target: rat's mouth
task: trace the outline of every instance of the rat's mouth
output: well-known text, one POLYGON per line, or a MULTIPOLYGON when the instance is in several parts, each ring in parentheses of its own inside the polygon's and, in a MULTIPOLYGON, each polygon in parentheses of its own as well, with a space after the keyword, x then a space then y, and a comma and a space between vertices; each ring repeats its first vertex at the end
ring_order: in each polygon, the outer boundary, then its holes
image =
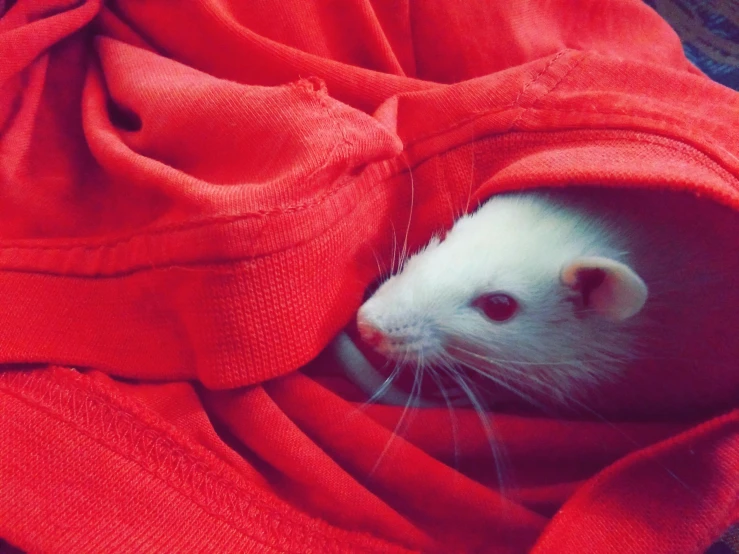
POLYGON ((427 366, 420 368, 416 365, 408 364, 398 366, 391 363, 377 369, 386 378, 392 378, 392 385, 412 397, 416 396, 423 399, 443 403, 449 402, 456 403, 467 397, 463 388, 449 375, 440 371, 433 366, 427 366))
POLYGON ((476 357, 464 362, 454 351, 454 345, 448 344, 443 352, 448 353, 458 363, 447 362, 443 353, 438 355, 436 364, 415 360, 411 362, 385 357, 355 335, 341 334, 337 339, 334 350, 348 377, 365 393, 370 401, 389 405, 426 408, 472 408, 479 413, 485 412, 495 407, 496 411, 505 409, 520 410, 522 398, 528 404, 533 398, 529 391, 508 382, 506 374, 495 365, 486 364, 484 369, 478 366, 476 357))
POLYGON ((404 333, 400 338, 379 330, 363 318, 358 318, 360 325, 353 329, 353 345, 358 349, 367 365, 364 369, 353 368, 348 374, 357 376, 359 385, 375 400, 395 404, 438 406, 444 407, 473 405, 479 408, 484 406, 494 383, 483 371, 467 369, 463 363, 453 363, 460 357, 453 352, 455 345, 447 342, 447 338, 403 329, 404 333))
POLYGON ((389 385, 401 392, 410 399, 424 400, 440 406, 469 404, 469 396, 476 393, 478 388, 471 376, 465 373, 464 370, 435 363, 435 358, 426 354, 419 355, 407 344, 397 351, 373 348, 360 341, 358 345, 367 359, 386 383, 390 380, 389 385))

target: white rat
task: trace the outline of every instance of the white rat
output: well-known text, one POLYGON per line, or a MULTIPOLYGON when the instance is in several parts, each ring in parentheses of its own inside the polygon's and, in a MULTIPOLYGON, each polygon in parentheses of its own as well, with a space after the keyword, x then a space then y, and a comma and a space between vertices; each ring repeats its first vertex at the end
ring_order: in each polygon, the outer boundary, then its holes
MULTIPOLYGON (((543 189, 496 195, 471 214, 460 218, 443 239, 435 237, 378 288, 357 312, 357 327, 362 340, 394 364, 431 377, 443 391, 446 402, 468 401, 478 407, 490 390, 511 391, 531 402, 543 398, 567 403, 611 382, 634 377, 633 399, 651 402, 648 388, 665 379, 665 370, 710 403, 728 401, 737 390, 723 391, 707 377, 712 366, 725 368, 739 358, 739 340, 734 339, 739 305, 736 290, 738 219, 733 211, 686 194, 618 189, 571 188, 563 190, 543 189)), ((395 404, 419 402, 398 388, 366 361, 344 336, 339 342, 345 366, 365 391, 395 404)), ((675 401, 684 392, 656 392, 655 406, 675 401)))

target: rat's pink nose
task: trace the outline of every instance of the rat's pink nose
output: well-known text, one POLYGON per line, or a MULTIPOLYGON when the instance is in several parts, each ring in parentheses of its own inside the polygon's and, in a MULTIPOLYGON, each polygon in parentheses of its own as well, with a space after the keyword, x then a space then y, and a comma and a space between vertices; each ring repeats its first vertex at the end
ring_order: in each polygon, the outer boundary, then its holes
POLYGON ((383 333, 372 324, 360 315, 357 315, 357 326, 360 336, 364 342, 371 346, 376 347, 382 342, 384 338, 383 333))

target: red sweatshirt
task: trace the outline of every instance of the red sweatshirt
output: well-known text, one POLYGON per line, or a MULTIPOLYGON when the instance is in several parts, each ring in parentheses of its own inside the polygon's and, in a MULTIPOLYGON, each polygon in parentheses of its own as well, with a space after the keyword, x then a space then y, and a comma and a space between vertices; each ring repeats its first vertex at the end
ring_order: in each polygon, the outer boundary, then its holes
MULTIPOLYGON (((486 437, 474 411, 457 410, 457 449, 447 410, 423 410, 385 450, 402 410, 381 405, 358 411, 362 399, 336 370, 326 344, 352 317, 377 270, 375 255, 390 262, 394 230, 406 228, 412 206, 409 247, 417 248, 467 204, 496 192, 538 185, 623 185, 690 190, 739 210, 739 95, 703 76, 685 60, 677 35, 640 0, 422 0, 179 0, 121 0, 102 6, 100 0, 0 0, 0 380, 0 537, 29 552, 578 552, 651 553, 702 552, 739 517, 739 413, 720 396, 739 387, 739 372, 706 371, 706 386, 688 390, 665 370, 658 387, 703 407, 677 417, 658 417, 567 420, 491 414, 514 477, 501 494, 486 437)), ((737 256, 739 239, 720 246, 737 256)))

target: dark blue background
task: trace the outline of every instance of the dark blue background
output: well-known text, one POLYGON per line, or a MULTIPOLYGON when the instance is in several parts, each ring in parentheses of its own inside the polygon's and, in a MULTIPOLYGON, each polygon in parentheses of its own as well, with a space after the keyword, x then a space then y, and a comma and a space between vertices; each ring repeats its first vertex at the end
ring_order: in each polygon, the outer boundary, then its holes
POLYGON ((735 90, 739 90, 739 0, 645 0, 645 2, 657 11, 672 25, 681 37, 685 53, 690 61, 714 80, 735 90), (694 39, 691 30, 699 31, 704 37, 709 37, 709 46, 694 39), (725 41, 729 41, 737 47, 727 51, 725 41))

